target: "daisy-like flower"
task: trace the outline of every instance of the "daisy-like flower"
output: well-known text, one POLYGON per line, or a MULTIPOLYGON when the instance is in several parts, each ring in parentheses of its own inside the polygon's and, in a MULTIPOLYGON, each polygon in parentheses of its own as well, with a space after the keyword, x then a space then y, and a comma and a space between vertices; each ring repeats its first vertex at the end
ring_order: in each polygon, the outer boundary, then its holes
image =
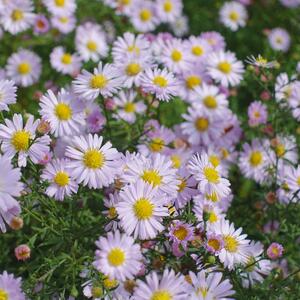
POLYGON ((209 273, 203 270, 198 273, 189 272, 189 276, 191 281, 192 290, 190 297, 187 299, 196 300, 208 300, 212 299, 217 300, 226 300, 232 299, 231 296, 236 292, 232 289, 232 285, 228 279, 222 280, 222 273, 218 272, 213 272, 209 273))
POLYGON ((194 237, 194 229, 192 225, 178 220, 176 220, 170 225, 169 230, 168 236, 170 240, 178 249, 180 244, 181 245, 185 251, 187 249, 187 245, 189 241, 191 241, 194 237))
MULTIPOLYGON (((18 197, 23 189, 23 185, 20 181, 21 177, 20 169, 12 167, 10 160, 7 156, 0 156, 0 170, 1 168, 0 180, 0 228, 2 232, 6 231, 5 221, 8 224, 10 224, 13 218, 19 215, 21 211, 19 203, 15 199, 14 197, 18 197)), ((1 294, 1 287, 0 289, 0 296, 1 294)))
POLYGON ((218 234, 208 232, 206 235, 206 238, 205 247, 207 251, 213 254, 218 255, 224 246, 224 242, 222 236, 218 234))
POLYGON ((193 145, 197 145, 202 144, 207 145, 216 140, 222 135, 224 129, 224 125, 223 120, 220 116, 216 115, 208 114, 203 111, 201 106, 194 104, 188 108, 188 114, 183 114, 182 116, 186 121, 181 124, 183 134, 187 135, 189 143, 193 145))
POLYGON ((0 22, 5 30, 14 35, 24 31, 31 27, 34 23, 35 15, 33 12, 33 4, 31 0, 16 0, 12 1, 6 1, 4 8, 0 9, 0 22))
POLYGON ((169 101, 173 97, 177 95, 178 82, 177 81, 173 74, 169 72, 165 69, 161 70, 157 68, 153 69, 148 68, 145 72, 141 78, 141 86, 144 92, 154 94, 156 98, 162 101, 169 101))
POLYGON ((267 107, 259 101, 253 101, 248 108, 248 113, 249 121, 248 119, 249 126, 254 127, 255 127, 261 124, 266 124, 268 116, 267 107))
POLYGON ((142 256, 139 244, 135 244, 133 238, 126 235, 127 234, 122 234, 118 231, 114 232, 116 233, 109 232, 106 238, 101 236, 96 242, 97 249, 95 255, 95 259, 93 265, 97 270, 113 279, 125 281, 127 279, 131 279, 139 272, 141 265, 142 256))
POLYGON ((70 170, 68 164, 68 160, 62 159, 55 159, 46 165, 46 166, 41 177, 44 180, 49 182, 50 186, 46 190, 46 194, 50 197, 54 197, 56 200, 63 201, 65 197, 77 192, 78 188, 78 185, 70 175, 70 170))
POLYGON ((34 22, 34 33, 38 35, 40 34, 44 34, 48 32, 50 28, 50 24, 48 20, 45 15, 39 14, 41 15, 36 15, 34 22))
POLYGON ((276 154, 276 156, 280 159, 287 161, 291 163, 296 164, 298 160, 297 146, 296 141, 294 136, 284 136, 278 135, 275 140, 272 141, 272 145, 276 154))
POLYGON ((263 57, 259 54, 257 58, 256 57, 252 55, 245 60, 246 63, 262 68, 274 68, 277 64, 277 62, 276 61, 272 61, 268 62, 268 60, 263 57))
POLYGON ((267 276, 270 272, 272 268, 270 261, 266 259, 262 259, 261 256, 264 250, 262 244, 258 242, 251 242, 249 245, 249 258, 244 270, 241 274, 242 279, 242 283, 244 287, 248 288, 253 285, 257 283, 261 283, 264 279, 264 276, 267 276))
POLYGON ((300 166, 297 166, 297 168, 290 167, 289 172, 287 172, 285 179, 286 182, 289 188, 289 191, 292 193, 298 193, 296 194, 300 195, 300 166))
POLYGON ((198 188, 202 193, 211 195, 211 194, 215 193, 220 196, 224 196, 229 195, 230 191, 230 182, 225 178, 221 178, 219 166, 215 167, 210 161, 206 153, 202 153, 200 156, 198 153, 193 156, 188 165, 188 169, 198 183, 198 188))
POLYGON ((67 34, 71 32, 75 29, 76 25, 76 17, 73 15, 65 15, 61 16, 57 15, 53 15, 51 18, 51 21, 52 27, 56 29, 60 32, 64 34, 67 34))
POLYGON ((106 40, 105 35, 101 28, 98 24, 88 22, 84 24, 77 27, 76 34, 75 38, 76 48, 79 54, 83 59, 85 61, 91 60, 97 62, 102 58, 108 56, 108 46, 106 40))
POLYGON ((146 109, 146 105, 141 101, 135 101, 137 94, 134 90, 130 90, 126 91, 121 91, 118 95, 113 98, 114 102, 117 107, 117 111, 116 115, 117 117, 122 119, 131 124, 135 122, 137 113, 138 114, 142 114, 146 109))
POLYGON ((147 275, 144 282, 140 280, 137 281, 137 286, 134 292, 134 299, 145 300, 184 300, 188 299, 187 290, 188 290, 188 286, 183 275, 179 274, 175 274, 174 270, 165 269, 161 278, 155 271, 147 275))
POLYGON ((158 153, 151 155, 148 159, 143 156, 133 157, 126 165, 125 172, 123 175, 123 181, 129 183, 133 183, 140 179, 147 183, 151 184, 158 189, 161 194, 165 194, 173 200, 177 195, 178 186, 179 182, 176 177, 176 170, 172 166, 172 161, 167 157, 158 153))
POLYGON ((50 62, 52 67, 57 71, 63 73, 61 74, 66 74, 73 75, 79 72, 81 65, 81 61, 80 57, 76 54, 72 54, 65 51, 64 47, 60 46, 56 47, 55 47, 50 55, 50 62))
POLYGON ((111 143, 108 142, 103 145, 103 137, 89 134, 88 136, 75 136, 70 146, 67 147, 65 155, 72 160, 68 164, 70 168, 70 174, 77 182, 94 189, 105 187, 112 183, 119 171, 120 163, 120 155, 116 149, 112 147, 111 143))
POLYGON ((133 235, 135 239, 138 238, 143 240, 148 239, 152 239, 156 237, 158 233, 164 229, 162 222, 163 217, 168 216, 168 209, 162 205, 166 202, 165 196, 158 193, 158 189, 152 185, 147 183, 142 180, 138 180, 137 182, 126 186, 123 191, 120 192, 120 200, 117 206, 117 210, 121 226, 128 235, 133 235))
POLYGON ((151 31, 155 29, 159 22, 156 11, 156 6, 154 2, 147 0, 145 0, 140 2, 140 0, 135 6, 133 10, 130 15, 130 19, 132 24, 135 28, 137 30, 140 32, 147 32, 151 31))
POLYGON ((129 32, 127 32, 121 37, 120 35, 114 43, 112 49, 112 54, 115 62, 119 61, 123 62, 125 56, 125 58, 142 58, 149 55, 150 42, 146 39, 144 35, 139 35, 135 36, 135 35, 129 32))
POLYGON ((156 0, 156 6, 157 14, 161 21, 162 22, 166 22, 170 23, 175 22, 177 18, 181 16, 182 12, 183 5, 182 4, 182 0, 166 0, 160 1, 162 0, 156 0))
POLYGON ((245 265, 249 259, 249 240, 246 239, 247 235, 242 233, 242 228, 235 230, 234 225, 227 220, 223 219, 214 225, 214 233, 222 235, 224 242, 224 248, 219 252, 218 256, 220 260, 224 265, 224 266, 230 270, 232 270, 236 264, 241 264, 245 265))
POLYGON ((8 274, 5 270, 0 276, 0 293, 1 299, 6 300, 25 300, 25 295, 22 290, 21 287, 21 278, 15 278, 13 274, 8 274))
POLYGON ((40 57, 33 52, 25 49, 21 49, 16 53, 12 54, 9 58, 6 66, 7 76, 13 79, 16 84, 25 87, 27 87, 37 82, 40 76, 42 67, 41 66, 41 61, 40 57))
POLYGON ((233 31, 237 31, 239 27, 244 27, 248 18, 247 10, 246 10, 245 6, 235 1, 230 1, 232 2, 225 2, 223 6, 221 8, 219 13, 220 17, 220 21, 227 27, 231 29, 233 31))
POLYGON ((9 80, 0 80, 0 111, 6 110, 4 111, 9 111, 9 109, 8 105, 16 103, 16 93, 17 89, 13 81, 9 80))
POLYGON ((175 73, 179 73, 191 67, 191 57, 184 44, 181 39, 170 39, 172 40, 167 40, 162 50, 162 52, 160 58, 161 62, 171 71, 175 73))
POLYGON ((288 51, 290 47, 291 39, 289 34, 285 29, 281 28, 276 28, 272 30, 271 31, 268 35, 268 40, 270 45, 272 49, 279 51, 286 52, 288 51))
POLYGON ((80 132, 81 128, 79 128, 85 124, 84 119, 84 115, 83 111, 82 106, 78 100, 77 101, 75 95, 62 89, 56 97, 52 91, 48 90, 46 95, 42 96, 40 102, 40 113, 44 120, 50 124, 51 129, 51 133, 55 135, 56 137, 69 135, 73 135, 80 132))
POLYGON ((193 62, 203 62, 203 61, 208 54, 212 49, 211 45, 209 44, 207 40, 201 37, 199 37, 191 36, 185 43, 185 47, 187 48, 189 52, 193 62))
POLYGON ((74 92, 81 96, 85 99, 91 101, 97 98, 100 94, 104 97, 112 96, 114 92, 115 94, 121 87, 123 81, 120 77, 119 71, 115 67, 114 65, 110 64, 102 65, 101 61, 96 69, 95 67, 93 74, 85 70, 82 71, 82 74, 78 75, 74 82, 73 80, 74 92))
POLYGON ((36 130, 38 125, 40 121, 38 120, 34 121, 33 115, 30 115, 24 127, 23 124, 23 117, 19 114, 14 114, 12 120, 5 119, 5 124, 0 124, 0 138, 1 148, 2 152, 12 158, 18 153, 18 163, 19 167, 25 167, 27 164, 27 158, 29 157, 33 163, 37 163, 43 159, 45 153, 49 152, 50 137, 46 135, 36 138, 36 130))
POLYGON ((210 76, 217 82, 226 87, 231 86, 235 86, 239 84, 242 79, 242 75, 244 72, 244 68, 242 62, 237 60, 235 54, 229 51, 225 52, 220 50, 219 52, 215 52, 209 55, 207 59, 207 69, 210 76))
POLYGON ((226 110, 228 106, 228 101, 223 93, 220 93, 220 91, 218 87, 214 85, 208 85, 204 83, 201 87, 196 87, 193 91, 191 98, 192 102, 196 104, 200 105, 203 111, 209 115, 219 115, 219 116, 223 115, 226 110))
POLYGON ((247 143, 243 144, 243 151, 240 153, 239 164, 241 171, 247 178, 252 178, 258 182, 264 182, 267 177, 267 168, 270 163, 268 156, 263 146, 264 142, 259 140, 255 139, 251 143, 251 145, 247 143))
POLYGON ((215 52, 216 51, 224 50, 226 46, 225 40, 223 36, 218 32, 212 31, 208 31, 210 32, 204 32, 199 36, 202 38, 206 40, 215 52))
POLYGON ((51 14, 56 15, 62 16, 65 15, 70 15, 75 13, 76 7, 76 1, 74 0, 43 0, 43 3, 51 14))
POLYGON ((269 258, 273 260, 277 259, 282 256, 284 249, 282 245, 278 243, 274 242, 268 247, 267 252, 267 254, 269 258))

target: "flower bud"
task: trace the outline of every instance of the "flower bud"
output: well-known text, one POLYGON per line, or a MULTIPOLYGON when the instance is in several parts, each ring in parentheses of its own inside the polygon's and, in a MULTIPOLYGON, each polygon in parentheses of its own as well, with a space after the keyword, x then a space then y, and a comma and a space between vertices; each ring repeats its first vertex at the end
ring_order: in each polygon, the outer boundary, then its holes
POLYGON ((30 258, 30 255, 31 251, 28 245, 24 244, 22 244, 15 248, 15 255, 18 260, 22 260, 24 261, 30 258))

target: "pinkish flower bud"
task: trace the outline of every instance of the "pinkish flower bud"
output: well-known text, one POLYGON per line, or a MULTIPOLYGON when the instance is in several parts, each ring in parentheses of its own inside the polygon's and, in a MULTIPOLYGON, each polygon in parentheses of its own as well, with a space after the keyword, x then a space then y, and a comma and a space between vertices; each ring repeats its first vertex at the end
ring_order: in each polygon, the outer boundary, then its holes
POLYGON ((22 244, 15 248, 15 255, 18 260, 22 260, 24 261, 30 258, 30 254, 31 252, 30 248, 26 244, 22 244))
POLYGON ((51 160, 52 158, 52 153, 50 152, 46 152, 48 153, 45 153, 43 157, 39 162, 39 164, 44 165, 48 164, 51 160))
POLYGON ((104 104, 106 109, 109 110, 114 110, 116 106, 114 100, 110 98, 106 98, 108 99, 105 99, 104 104))
POLYGON ((42 134, 46 134, 50 132, 51 128, 50 123, 42 119, 39 123, 37 129, 38 133, 42 134))
POLYGON ((271 96, 269 92, 268 91, 264 91, 260 94, 260 98, 264 101, 267 101, 271 99, 271 96))
POLYGON ((10 223, 10 227, 14 230, 18 230, 22 228, 24 223, 22 218, 18 217, 13 217, 10 223))
POLYGON ((274 242, 268 247, 267 251, 267 255, 270 259, 274 260, 282 256, 284 248, 283 247, 281 244, 274 242))

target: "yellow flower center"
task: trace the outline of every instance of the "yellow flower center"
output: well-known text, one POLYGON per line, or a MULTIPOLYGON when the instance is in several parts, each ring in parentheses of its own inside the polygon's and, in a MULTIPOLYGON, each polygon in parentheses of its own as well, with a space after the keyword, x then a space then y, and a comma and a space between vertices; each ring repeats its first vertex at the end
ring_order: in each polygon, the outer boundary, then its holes
POLYGON ((109 218, 114 219, 117 215, 117 211, 115 207, 110 207, 108 213, 109 218))
POLYGON ((211 211, 209 213, 209 219, 208 217, 209 222, 214 223, 219 220, 218 219, 218 218, 215 212, 211 211))
POLYGON ((111 279, 107 277, 107 279, 106 277, 103 281, 103 284, 106 289, 111 289, 115 288, 118 284, 118 281, 114 279, 111 279))
POLYGON ((141 69, 141 68, 140 64, 136 63, 129 63, 131 64, 127 65, 126 70, 126 74, 130 76, 134 76, 140 73, 141 69))
POLYGON ((215 168, 211 167, 205 167, 203 170, 204 175, 208 182, 213 183, 218 183, 220 178, 218 172, 215 168))
POLYGON ((196 56, 202 56, 204 53, 204 49, 200 46, 196 46, 192 47, 192 53, 196 56))
POLYGON ((131 0, 119 0, 119 4, 123 5, 127 5, 131 4, 131 0))
POLYGON ((157 76, 153 79, 153 83, 157 86, 162 87, 166 87, 168 85, 168 81, 163 77, 161 76, 157 76))
POLYGON ((155 186, 159 186, 161 184, 162 178, 156 170, 146 170, 141 177, 143 180, 155 186))
POLYGON ((277 37, 276 40, 276 41, 278 44, 282 44, 283 41, 281 37, 277 37))
POLYGON ((219 240, 215 239, 209 239, 207 243, 207 245, 211 247, 216 251, 220 249, 220 244, 219 240))
POLYGON ((91 149, 86 151, 83 157, 83 162, 86 167, 92 169, 101 169, 103 166, 105 161, 105 157, 103 153, 99 150, 93 149, 91 149))
POLYGON ((224 237, 225 247, 226 250, 233 253, 237 251, 238 247, 238 241, 233 237, 228 235, 224 237))
POLYGON ((69 176, 66 172, 62 171, 61 171, 57 173, 56 174, 54 178, 54 181, 58 186, 63 187, 67 185, 68 185, 69 181, 69 176))
POLYGON ((218 156, 214 155, 211 155, 209 158, 209 160, 214 167, 216 167, 220 164, 220 160, 218 156))
POLYGON ((187 229, 183 226, 180 226, 179 228, 174 231, 174 236, 181 241, 182 241, 187 237, 188 233, 187 229))
POLYGON ((250 157, 249 161, 252 166, 255 167, 256 167, 262 163, 263 157, 261 152, 259 151, 253 151, 250 156, 250 157))
POLYGON ((300 185, 300 175, 297 179, 297 183, 299 187, 300 185))
POLYGON ((164 2, 164 6, 163 7, 165 12, 169 13, 170 12, 173 10, 173 5, 171 1, 169 0, 168 0, 164 2))
POLYGON ((55 2, 56 6, 63 7, 65 4, 65 0, 55 0, 55 2))
POLYGON ((139 198, 135 203, 133 207, 135 215, 139 220, 145 220, 150 218, 153 214, 153 210, 154 206, 153 205, 148 199, 144 198, 139 198))
POLYGON ((101 89, 105 88, 108 82, 107 78, 103 75, 101 74, 96 75, 92 76, 90 83, 90 86, 94 89, 101 89))
POLYGON ((213 109, 217 107, 217 102, 215 97, 211 96, 206 96, 203 100, 204 105, 208 108, 211 109, 213 109))
POLYGON ((194 89, 195 87, 200 85, 202 81, 200 77, 198 76, 193 75, 186 78, 186 85, 188 89, 194 89))
POLYGON ((181 61, 182 57, 182 53, 181 52, 177 50, 173 50, 172 55, 171 53, 171 57, 174 62, 178 62, 181 61))
POLYGON ((208 119, 204 118, 201 118, 201 117, 197 119, 195 123, 195 126, 198 131, 203 132, 207 130, 209 126, 209 122, 208 119))
POLYGON ((25 75, 29 73, 31 70, 31 65, 29 63, 25 62, 21 63, 18 66, 18 71, 21 75, 25 75))
POLYGON ((97 49, 97 45, 94 41, 90 40, 91 41, 88 41, 87 45, 86 45, 89 50, 93 52, 95 52, 97 49))
POLYGON ((30 133, 24 130, 19 130, 21 131, 16 131, 13 135, 11 141, 11 143, 14 147, 16 151, 24 151, 28 150, 29 146, 30 138, 30 133))
POLYGON ((179 185, 178 186, 178 192, 180 193, 181 192, 186 188, 187 184, 186 180, 182 178, 180 178, 180 182, 181 181, 179 185))
POLYGON ((20 9, 17 9, 13 10, 13 11, 11 15, 11 18, 15 21, 19 21, 23 19, 24 18, 24 14, 23 11, 19 10, 20 9))
POLYGON ((0 289, 0 300, 9 300, 8 294, 4 289, 0 289))
POLYGON ((255 258, 252 256, 250 257, 249 258, 246 266, 246 270, 249 272, 251 272, 255 269, 256 263, 254 262, 256 262, 255 258))
POLYGON ((262 65, 266 65, 268 62, 266 59, 259 55, 257 59, 256 58, 256 62, 262 65))
POLYGON ((55 113, 57 117, 60 121, 66 121, 71 119, 72 115, 72 111, 71 107, 67 104, 63 103, 58 103, 60 104, 57 104, 55 109, 55 113))
POLYGON ((69 18, 67 17, 60 17, 59 19, 61 23, 62 23, 66 24, 69 20, 69 18))
POLYGON ((260 119, 260 115, 261 116, 259 111, 255 111, 254 113, 254 117, 258 119, 259 117, 260 119))
POLYGON ((172 300, 173 297, 171 295, 168 291, 164 290, 159 290, 153 293, 151 299, 149 300, 172 300))
POLYGON ((145 22, 149 21, 152 17, 152 12, 150 10, 146 9, 142 9, 140 12, 140 19, 144 22, 145 22))
POLYGON ((107 258, 110 265, 114 267, 117 267, 121 265, 125 262, 125 255, 124 251, 120 248, 113 248, 108 254, 107 258))
POLYGON ((284 156, 285 152, 286 152, 285 148, 283 144, 278 144, 275 149, 277 156, 280 157, 284 156))
POLYGON ((139 46, 138 48, 136 45, 130 45, 132 46, 128 46, 127 51, 131 53, 134 52, 138 55, 140 52, 139 46))
POLYGON ((218 69, 222 72, 226 74, 229 74, 230 73, 232 68, 230 63, 229 63, 225 61, 224 62, 220 62, 218 65, 218 69))
POLYGON ((103 291, 101 287, 92 287, 91 292, 93 299, 102 297, 103 295, 103 291))
POLYGON ((71 54, 67 53, 63 54, 63 55, 61 59, 61 62, 64 64, 68 65, 72 63, 72 58, 71 54))
POLYGON ((135 112, 136 106, 134 103, 130 102, 129 102, 125 104, 124 107, 125 112, 130 113, 135 112))
POLYGON ((179 155, 173 155, 170 157, 173 164, 172 163, 173 168, 178 169, 180 168, 181 164, 181 159, 179 155))
POLYGON ((236 21, 239 19, 239 15, 236 11, 232 11, 229 15, 229 18, 233 21, 235 22, 236 21))
POLYGON ((159 138, 153 138, 150 144, 149 145, 150 148, 152 152, 158 152, 162 151, 164 147, 164 143, 163 139, 159 138))

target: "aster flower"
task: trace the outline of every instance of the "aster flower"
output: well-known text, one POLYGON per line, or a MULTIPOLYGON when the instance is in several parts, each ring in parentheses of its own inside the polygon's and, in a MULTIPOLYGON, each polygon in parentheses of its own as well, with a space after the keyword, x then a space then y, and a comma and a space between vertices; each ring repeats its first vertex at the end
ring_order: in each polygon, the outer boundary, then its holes
POLYGON ((42 96, 40 102, 40 113, 44 120, 50 124, 51 129, 51 133, 58 137, 58 136, 73 135, 80 132, 81 128, 79 128, 85 124, 84 119, 84 115, 82 111, 82 106, 78 100, 76 99, 75 95, 62 89, 56 97, 51 90, 48 90, 46 95, 42 96))
POLYGON ((19 114, 14 114, 12 120, 5 119, 5 124, 0 124, 0 137, 1 149, 8 157, 12 158, 18 153, 18 163, 19 167, 25 167, 27 163, 27 159, 29 156, 33 163, 38 163, 43 157, 45 153, 49 151, 50 137, 46 135, 36 138, 36 130, 38 125, 40 121, 38 120, 34 121, 33 115, 30 115, 24 127, 23 124, 23 117, 19 114))
POLYGON ((249 240, 246 239, 247 235, 242 233, 242 228, 235 229, 233 224, 228 221, 223 219, 219 222, 217 222, 214 226, 213 232, 222 235, 224 242, 224 249, 223 247, 218 255, 220 260, 224 265, 224 266, 230 270, 232 270, 236 264, 241 264, 245 265, 249 259, 249 240))
POLYGON ((176 178, 176 170, 172 166, 172 161, 167 157, 158 153, 151 155, 148 159, 143 156, 137 157, 133 157, 131 161, 126 164, 125 172, 122 178, 124 182, 133 183, 140 179, 147 183, 151 184, 158 189, 161 194, 165 194, 173 199, 177 196, 178 185, 180 182, 176 178))
POLYGON ((70 174, 77 182, 94 189, 107 186, 113 182, 119 170, 119 163, 120 155, 116 149, 112 147, 111 143, 108 142, 103 145, 103 137, 89 134, 88 136, 77 136, 72 140, 71 145, 67 147, 65 155, 72 160, 68 163, 70 170, 70 174))
POLYGON ((267 252, 267 254, 269 258, 273 260, 277 259, 282 256, 284 249, 282 245, 278 243, 274 242, 268 247, 267 252))
POLYGON ((94 103, 90 103, 94 105, 95 105, 92 110, 87 113, 86 120, 87 129, 89 133, 97 133, 102 129, 106 122, 106 120, 102 113, 101 112, 100 108, 94 103))
POLYGON ((56 15, 66 15, 66 14, 70 15, 75 13, 76 7, 76 1, 74 0, 43 0, 43 3, 51 14, 56 15))
POLYGON ((155 238, 159 232, 160 232, 165 228, 162 224, 162 219, 164 216, 168 216, 168 209, 162 205, 167 202, 166 197, 159 194, 157 188, 139 179, 136 183, 126 186, 120 193, 120 200, 116 208, 120 219, 120 223, 125 232, 129 235, 133 234, 134 238, 138 238, 143 240, 155 238))
POLYGON ((72 15, 67 14, 67 15, 58 16, 60 15, 54 15, 51 17, 51 21, 52 27, 56 29, 60 32, 64 34, 67 34, 71 32, 75 29, 76 25, 76 17, 73 15, 72 15))
POLYGON ((266 59, 259 54, 257 58, 256 57, 252 55, 245 60, 246 63, 262 68, 272 68, 276 66, 277 64, 277 62, 275 61, 268 62, 267 59, 266 59))
POLYGON ((130 237, 125 234, 121 234, 117 230, 115 233, 109 232, 107 238, 101 237, 96 241, 96 245, 98 249, 95 254, 95 259, 93 265, 97 270, 114 279, 120 280, 131 279, 137 274, 140 268, 141 264, 142 256, 141 251, 139 245, 134 243, 134 239, 130 237))
POLYGON ((203 62, 207 55, 212 51, 212 47, 207 40, 202 37, 198 37, 192 36, 186 41, 185 40, 185 45, 186 49, 188 49, 191 58, 193 62, 203 62))
POLYGON ((65 197, 77 192, 78 188, 78 185, 70 175, 70 170, 68 164, 68 160, 62 159, 55 159, 46 165, 46 166, 41 177, 44 180, 49 182, 50 186, 46 190, 46 194, 50 197, 54 197, 56 200, 63 201, 65 197))
POLYGON ((8 274, 5 270, 0 276, 0 295, 4 300, 8 299, 17 300, 25 300, 25 295, 22 290, 21 287, 21 278, 15 278, 13 274, 8 274))
POLYGON ((34 22, 34 33, 39 35, 40 34, 44 34, 48 32, 50 28, 50 24, 48 20, 45 16, 45 15, 40 14, 42 15, 36 15, 34 22))
POLYGON ((277 157, 282 161, 291 163, 296 164, 298 160, 297 146, 296 141, 294 136, 287 136, 277 135, 276 139, 272 141, 272 145, 276 154, 277 157))
POLYGON ((267 107, 259 101, 253 101, 248 108, 248 115, 249 119, 248 122, 251 127, 255 127, 261 124, 266 124, 268 116, 267 107))
POLYGON ((225 26, 229 28, 233 31, 237 31, 239 27, 245 27, 248 16, 245 6, 235 1, 230 1, 232 2, 225 2, 223 6, 221 8, 219 14, 220 16, 220 20, 225 26))
POLYGON ((300 167, 299 164, 296 168, 290 167, 285 177, 285 180, 290 192, 299 194, 300 188, 300 167))
POLYGON ((16 93, 17 89, 15 85, 14 86, 14 81, 8 80, 0 80, 0 111, 6 110, 4 111, 9 111, 9 109, 8 105, 16 103, 16 93))
POLYGON ((63 73, 61 74, 66 74, 73 75, 79 72, 81 65, 81 61, 80 57, 76 54, 72 54, 65 51, 64 47, 58 46, 59 47, 55 47, 50 55, 50 62, 52 67, 57 71, 63 73))
POLYGON ((108 56, 108 46, 106 40, 105 35, 100 25, 93 23, 88 22, 84 24, 79 26, 78 26, 76 30, 76 34, 75 38, 76 48, 79 54, 83 59, 85 61, 91 60, 95 62, 99 61, 101 57, 102 58, 108 56))
POLYGON ((114 65, 108 64, 103 66, 101 61, 96 69, 95 67, 93 74, 85 70, 82 71, 82 74, 78 75, 75 81, 73 81, 74 91, 85 99, 91 101, 97 98, 100 94, 105 97, 111 96, 118 91, 121 87, 123 81, 120 77, 119 71, 115 67, 114 65))
POLYGON ((7 62, 6 70, 7 72, 7 76, 13 79, 16 84, 25 87, 27 87, 37 82, 40 76, 41 72, 41 61, 40 57, 33 52, 25 49, 21 49, 16 53, 12 54, 9 58, 7 62))
POLYGON ((35 15, 33 12, 33 4, 31 0, 16 0, 12 1, 8 1, 2 9, 0 7, 0 22, 5 30, 11 33, 11 34, 15 35, 26 30, 32 26, 34 22, 35 15))
POLYGON ((183 6, 182 4, 182 0, 167 0, 159 1, 161 0, 156 0, 156 8, 158 17, 162 22, 166 22, 170 23, 175 22, 177 18, 181 16, 183 6))
MULTIPOLYGON (((0 170, 1 168, 0 180, 1 184, 0 189, 0 228, 2 232, 6 232, 5 222, 10 224, 14 217, 19 215, 21 211, 20 205, 15 199, 15 197, 19 197, 23 189, 23 185, 20 181, 21 177, 20 169, 12 167, 10 160, 7 156, 0 155, 0 170)), ((0 290, 1 293, 1 287, 0 290)))
POLYGON ((204 270, 196 274, 192 272, 189 272, 189 276, 191 280, 192 290, 191 294, 189 299, 194 300, 205 300, 212 299, 221 300, 232 299, 228 297, 231 296, 235 293, 232 289, 232 285, 228 279, 222 280, 222 273, 218 272, 213 272, 209 273, 204 270))
POLYGON ((118 220, 114 220, 118 217, 118 215, 116 207, 120 200, 119 195, 116 191, 114 194, 109 194, 108 197, 104 198, 104 205, 107 210, 104 210, 103 213, 109 220, 111 220, 105 227, 105 229, 107 232, 111 230, 115 231, 119 228, 119 224, 118 220))
POLYGON ((134 90, 130 90, 126 91, 122 91, 116 96, 113 99, 117 107, 117 111, 116 116, 117 117, 131 124, 135 122, 136 121, 136 117, 138 114, 142 114, 146 109, 146 105, 141 101, 135 101, 137 94, 134 90))
POLYGON ((205 32, 201 33, 200 37, 206 40, 215 52, 216 51, 224 50, 226 46, 225 40, 223 36, 218 32, 214 31, 208 31, 210 32, 205 32))
POLYGON ((281 28, 274 28, 276 29, 272 29, 270 33, 268 35, 268 40, 270 45, 272 49, 279 51, 286 52, 288 51, 290 47, 291 39, 289 34, 285 29, 281 28))
POLYGON ((194 229, 192 225, 178 220, 176 220, 170 225, 169 230, 168 236, 171 242, 177 247, 182 246, 185 251, 187 249, 187 245, 189 241, 193 240, 194 236, 194 229))
POLYGON ((219 234, 212 233, 208 232, 206 235, 205 249, 209 252, 213 254, 218 255, 224 246, 224 242, 222 236, 219 234))
POLYGON ((220 52, 214 52, 208 56, 207 61, 207 66, 208 74, 217 82, 226 87, 231 86, 235 86, 239 84, 243 77, 242 76, 244 70, 242 62, 237 60, 234 53, 230 52, 218 51, 220 52))
POLYGON ((154 94, 157 99, 168 102, 171 98, 177 95, 177 88, 178 84, 173 74, 167 71, 167 69, 161 69, 163 70, 157 68, 153 69, 147 69, 141 78, 141 86, 144 92, 154 94))
POLYGON ((163 299, 182 300, 186 300, 188 296, 187 293, 188 286, 185 280, 183 275, 177 274, 172 270, 165 269, 161 278, 157 273, 153 271, 145 277, 145 282, 138 280, 136 289, 134 291, 134 299, 144 300, 155 299, 163 299))

